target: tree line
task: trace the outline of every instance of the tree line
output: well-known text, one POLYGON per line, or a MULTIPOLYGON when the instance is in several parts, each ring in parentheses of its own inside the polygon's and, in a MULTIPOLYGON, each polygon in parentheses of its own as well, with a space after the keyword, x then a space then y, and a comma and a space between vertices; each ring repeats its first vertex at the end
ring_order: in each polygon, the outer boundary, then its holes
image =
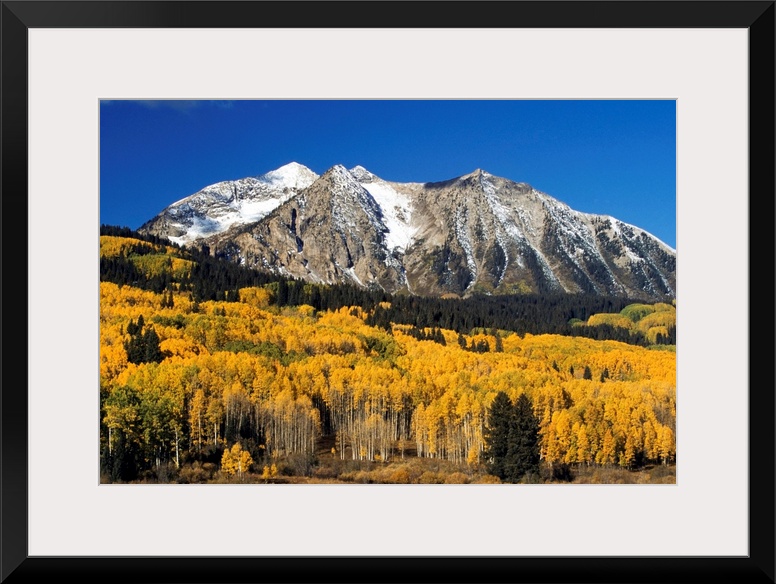
POLYGON ((368 324, 390 331, 392 324, 407 324, 419 328, 442 328, 466 334, 476 329, 502 329, 524 334, 555 334, 584 337, 599 340, 615 340, 641 346, 656 344, 672 345, 676 343, 675 326, 671 326, 654 338, 649 338, 644 332, 603 323, 591 327, 585 323, 590 316, 600 313, 617 313, 638 301, 624 297, 613 297, 582 293, 568 294, 549 294, 477 295, 466 298, 427 297, 397 294, 391 295, 381 290, 366 290, 350 284, 314 284, 243 266, 223 258, 212 256, 207 248, 183 248, 156 236, 139 234, 127 228, 102 225, 100 234, 137 239, 136 244, 126 247, 121 254, 105 255, 100 258, 100 279, 122 285, 130 285, 159 293, 166 291, 188 292, 193 301, 238 301, 240 288, 265 286, 272 294, 272 304, 280 307, 308 305, 318 310, 335 310, 347 306, 359 306, 369 312, 368 324), (137 265, 134 256, 151 254, 154 250, 149 244, 160 246, 156 253, 172 253, 189 262, 188 269, 174 273, 171 265, 162 263, 155 273, 143 272, 137 265))

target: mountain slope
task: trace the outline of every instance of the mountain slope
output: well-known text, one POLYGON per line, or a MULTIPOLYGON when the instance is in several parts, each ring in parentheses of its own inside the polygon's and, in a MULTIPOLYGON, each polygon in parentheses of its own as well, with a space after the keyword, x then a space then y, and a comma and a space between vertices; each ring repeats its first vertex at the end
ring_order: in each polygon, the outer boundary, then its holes
POLYGON ((255 222, 261 219, 278 206, 314 182, 317 176, 313 171, 297 163, 291 163, 260 176, 216 183, 167 207, 158 215, 141 226, 139 232, 166 237, 175 243, 186 245, 198 240, 219 234, 233 226, 255 222))
POLYGON ((582 213, 526 184, 478 171, 446 181, 431 183, 398 183, 384 180, 360 166, 349 170, 338 164, 320 176, 295 162, 262 177, 217 184, 172 205, 142 227, 139 231, 168 237, 179 243, 206 244, 212 252, 245 265, 314 282, 346 282, 393 293, 402 291, 419 295, 470 295, 474 293, 582 292, 656 300, 676 297, 676 251, 645 231, 609 216, 582 213))

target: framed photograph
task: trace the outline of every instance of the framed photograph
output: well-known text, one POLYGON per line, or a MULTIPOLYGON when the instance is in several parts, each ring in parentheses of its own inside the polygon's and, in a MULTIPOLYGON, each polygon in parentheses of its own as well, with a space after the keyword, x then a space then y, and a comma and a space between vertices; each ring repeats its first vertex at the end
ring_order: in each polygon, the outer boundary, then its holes
MULTIPOLYGON (((774 286, 774 1, 519 2, 90 2, 2 1, 2 180, 6 325, 2 395, 2 537, 0 579, 8 583, 74 579, 84 582, 394 582, 774 582, 774 286), (326 179, 368 199, 365 223, 340 232, 344 242, 372 224, 397 253, 380 255, 384 273, 356 254, 335 259, 336 273, 357 283, 372 277, 383 287, 426 289, 449 296, 471 288, 492 296, 528 289, 532 283, 507 277, 509 259, 520 252, 500 241, 498 223, 470 204, 482 231, 495 224, 489 264, 468 261, 467 219, 443 215, 468 179, 504 215, 504 192, 554 202, 493 168, 464 168, 453 186, 433 175, 435 198, 406 181, 362 168, 358 155, 399 134, 393 148, 422 162, 424 138, 399 127, 398 120, 415 119, 414 130, 504 146, 504 160, 524 156, 521 170, 573 192, 596 156, 609 156, 610 185, 649 210, 674 261, 673 280, 652 274, 672 295, 671 319, 643 332, 650 346, 670 345, 675 380, 665 401, 648 382, 639 391, 659 414, 630 446, 613 442, 591 455, 585 422, 531 416, 530 400, 543 399, 540 388, 502 391, 489 405, 487 437, 456 429, 442 448, 419 429, 417 409, 405 420, 411 434, 360 442, 332 403, 294 410, 296 416, 324 412, 331 418, 284 426, 285 414, 267 407, 245 426, 229 426, 229 412, 211 411, 206 377, 199 377, 201 416, 189 400, 182 426, 155 424, 174 410, 132 409, 138 375, 163 386, 162 357, 185 360, 217 346, 222 355, 251 354, 294 384, 318 382, 300 364, 323 342, 348 355, 355 322, 380 328, 378 304, 329 323, 326 339, 304 326, 327 301, 313 284, 302 288, 276 278, 261 288, 205 290, 207 278, 157 282, 147 256, 142 277, 163 300, 151 323, 104 309, 103 271, 112 269, 111 293, 142 276, 123 263, 106 269, 99 234, 117 246, 126 234, 104 218, 143 216, 143 236, 181 242, 204 235, 221 256, 238 253, 288 274, 324 282, 314 231, 302 205, 282 206, 326 179), (204 211, 150 198, 153 181, 166 181, 171 165, 196 178, 210 163, 233 173, 182 192, 181 197, 225 179, 232 211, 281 219, 223 242, 224 209, 204 211), (281 160, 253 182, 284 186, 268 195, 240 174, 238 158, 256 152, 314 152, 298 145, 333 146, 338 138, 315 115, 358 130, 351 161, 281 160), (533 456, 540 425, 544 434, 568 425, 574 444, 540 452, 543 461, 607 467, 607 480, 544 476, 533 456), (422 479, 379 471, 398 444, 445 459, 477 462, 477 474, 427 467, 422 479), (433 283, 423 275, 422 239, 405 211, 457 224, 433 283), (331 429, 330 465, 314 477, 299 458, 278 456, 314 439, 321 424, 331 429), (279 345, 270 328, 251 330, 251 318, 294 322, 300 338, 279 345), (249 311, 244 338, 212 329, 218 318, 239 322, 228 301, 249 311), (251 135, 222 123, 220 110, 264 120, 251 135), (135 372, 106 374, 105 335, 135 372), (576 141, 576 152, 549 164, 548 153, 561 153, 557 135, 576 141), (646 470, 630 485, 611 478, 636 466, 646 470), (523 108, 520 128, 505 122, 512 106, 523 108), (206 160, 192 156, 195 141, 209 141, 206 160), (639 152, 639 173, 623 162, 625 152, 639 152), (503 454, 496 436, 497 411, 504 417, 503 454), (310 294, 284 313, 284 298, 310 294), (194 436, 195 419, 217 421, 194 436), (491 276, 460 279, 492 264, 491 276), (278 115, 296 122, 272 133, 278 115), (343 465, 346 455, 378 466, 343 465), (185 302, 185 316, 163 310, 185 302), (294 234, 296 249, 277 259, 294 234), (155 148, 168 135, 175 147, 155 148), (663 200, 665 169, 672 180, 663 200), (620 117, 599 114, 620 106, 620 117), (103 392, 106 375, 117 381, 103 392), (106 185, 121 195, 110 201, 106 185)), ((398 322, 394 311, 386 329, 407 347, 424 346, 429 364, 450 344, 477 368, 488 351, 521 354, 532 372, 527 341, 488 325, 464 330, 398 322)), ((634 378, 611 380, 609 367, 572 368, 549 353, 541 376, 564 376, 564 388, 637 383, 634 378)), ((359 350, 400 370, 383 337, 361 334, 359 350)), ((609 242, 625 224, 616 223, 593 222, 609 242)), ((191 265, 171 247, 165 265, 191 265)), ((441 158, 460 165, 453 140, 441 158)), ((121 295, 119 305, 146 301, 121 295)))

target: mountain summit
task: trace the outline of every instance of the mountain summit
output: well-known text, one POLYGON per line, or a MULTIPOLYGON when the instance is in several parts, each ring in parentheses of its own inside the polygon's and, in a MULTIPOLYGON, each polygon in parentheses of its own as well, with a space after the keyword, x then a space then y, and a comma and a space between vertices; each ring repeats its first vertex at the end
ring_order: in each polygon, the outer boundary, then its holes
POLYGON ((142 225, 139 231, 162 235, 181 245, 187 245, 221 233, 236 225, 253 223, 261 219, 283 202, 312 184, 319 176, 303 165, 292 162, 264 175, 217 183, 172 204, 151 220, 142 225))
POLYGON ((140 227, 139 232, 162 236, 182 245, 208 246, 211 252, 250 267, 320 283, 350 283, 363 287, 421 295, 580 292, 654 300, 675 298, 677 252, 646 231, 608 216, 580 212, 529 185, 493 175, 481 169, 443 182, 405 183, 386 181, 360 166, 349 169, 337 164, 320 176, 301 164, 291 163, 261 176, 217 183, 171 205, 140 227))

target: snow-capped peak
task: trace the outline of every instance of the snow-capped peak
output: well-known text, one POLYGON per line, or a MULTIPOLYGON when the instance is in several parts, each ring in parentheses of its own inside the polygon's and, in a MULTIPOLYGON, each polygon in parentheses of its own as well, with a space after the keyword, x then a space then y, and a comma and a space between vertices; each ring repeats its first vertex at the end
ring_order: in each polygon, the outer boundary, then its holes
POLYGON ((280 185, 300 189, 308 187, 318 178, 317 174, 305 166, 295 162, 292 162, 258 177, 258 180, 273 186, 278 186, 280 185))
POLYGON ((348 170, 341 164, 335 164, 330 168, 328 172, 334 175, 339 176, 345 176, 349 177, 351 176, 348 170))
POLYGON ((311 170, 295 161, 260 176, 231 181, 225 181, 211 185, 169 206, 158 216, 141 227, 141 231, 164 233, 171 241, 183 245, 227 231, 232 226, 257 222, 301 190, 311 185, 319 176, 311 170))
POLYGON ((379 178, 362 166, 358 165, 352 168, 348 171, 362 184, 371 182, 379 178))

